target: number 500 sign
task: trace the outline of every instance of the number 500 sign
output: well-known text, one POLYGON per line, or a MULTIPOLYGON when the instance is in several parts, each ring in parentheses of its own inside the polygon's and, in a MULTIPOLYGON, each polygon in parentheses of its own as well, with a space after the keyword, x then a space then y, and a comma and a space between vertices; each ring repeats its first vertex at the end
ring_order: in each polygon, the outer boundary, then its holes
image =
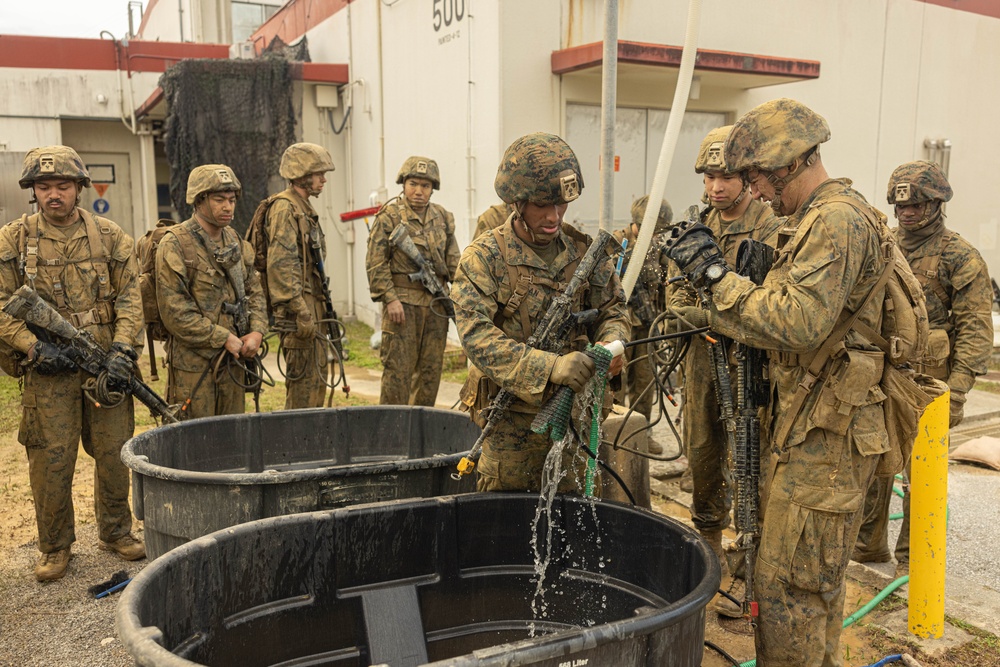
POLYGON ((466 0, 432 0, 433 26, 435 32, 440 31, 442 27, 446 28, 462 20, 466 12, 466 0))

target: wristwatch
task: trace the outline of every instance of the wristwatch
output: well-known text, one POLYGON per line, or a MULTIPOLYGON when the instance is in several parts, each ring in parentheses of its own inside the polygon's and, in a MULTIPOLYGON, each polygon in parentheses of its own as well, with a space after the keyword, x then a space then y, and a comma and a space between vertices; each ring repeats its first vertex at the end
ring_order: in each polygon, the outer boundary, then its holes
POLYGON ((721 264, 713 264, 705 270, 705 275, 709 284, 713 284, 721 279, 728 271, 727 267, 721 264))

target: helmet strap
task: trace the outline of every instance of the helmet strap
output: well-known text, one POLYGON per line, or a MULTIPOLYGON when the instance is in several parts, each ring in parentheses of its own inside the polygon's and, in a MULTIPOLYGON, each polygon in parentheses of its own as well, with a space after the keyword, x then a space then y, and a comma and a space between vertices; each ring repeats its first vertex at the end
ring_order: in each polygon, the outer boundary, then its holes
POLYGON ((531 243, 538 245, 537 241, 533 232, 527 225, 522 217, 522 213, 525 202, 517 202, 514 206, 512 226, 519 222, 520 222, 522 228, 531 239, 531 243))
MULTIPOLYGON (((717 211, 723 212, 731 210, 739 206, 745 197, 749 190, 749 186, 745 183, 744 186, 737 198, 729 205, 724 207, 715 207, 717 211)), ((707 197, 707 193, 706 191, 705 197, 707 197)))

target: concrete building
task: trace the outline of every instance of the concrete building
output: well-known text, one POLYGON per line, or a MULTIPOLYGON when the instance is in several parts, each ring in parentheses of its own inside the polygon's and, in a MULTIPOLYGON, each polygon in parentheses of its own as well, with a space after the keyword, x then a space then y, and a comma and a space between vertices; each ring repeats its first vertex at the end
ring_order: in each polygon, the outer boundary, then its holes
MULTIPOLYGON (((411 153, 434 157, 441 167, 442 187, 432 198, 456 214, 460 245, 466 245, 478 214, 498 200, 492 188, 496 166, 505 147, 516 137, 538 129, 564 135, 581 159, 587 188, 566 217, 590 231, 596 227, 603 1, 595 0, 291 0, 272 12, 271 2, 241 3, 224 0, 150 0, 130 50, 154 48, 150 41, 234 40, 237 12, 256 10, 265 21, 234 54, 258 53, 277 38, 290 45, 306 36, 311 57, 295 84, 301 139, 328 146, 337 167, 318 205, 330 244, 328 266, 339 310, 375 325, 379 308, 369 300, 364 265, 367 232, 362 218, 342 223, 339 214, 375 206, 400 192, 394 178, 402 161, 411 153)), ((1000 271, 998 216, 977 191, 1000 166, 1000 131, 992 117, 1000 92, 986 82, 1000 80, 1000 8, 984 0, 763 0, 750 11, 725 0, 704 0, 694 83, 666 195, 677 211, 699 200, 702 185, 692 170, 697 144, 709 129, 732 121, 755 104, 777 97, 794 97, 813 107, 829 120, 834 138, 822 150, 830 174, 851 177, 860 191, 886 212, 885 187, 891 171, 901 162, 927 158, 945 162, 957 194, 947 209, 949 224, 979 248, 996 276, 1000 271)), ((0 151, 15 152, 51 140, 90 140, 86 150, 97 151, 104 143, 86 122, 115 121, 122 141, 134 143, 129 159, 146 164, 146 177, 130 162, 131 191, 148 204, 131 204, 138 230, 155 219, 156 183, 164 183, 165 162, 149 162, 150 140, 133 136, 117 116, 153 127, 166 110, 156 97, 154 68, 129 76, 133 92, 118 94, 114 72, 92 69, 84 76, 62 68, 47 72, 14 57, 0 36, 0 93, 0 120, 0 151), (76 96, 42 95, 52 77, 69 83, 76 96), (131 96, 136 104, 122 104, 125 114, 110 113, 95 98, 101 90, 116 112, 114 100, 131 96)), ((682 0, 621 0, 614 204, 616 225, 625 225, 631 201, 648 190, 669 114, 683 42, 688 3, 682 0)), ((180 52, 196 45, 171 45, 180 52)))

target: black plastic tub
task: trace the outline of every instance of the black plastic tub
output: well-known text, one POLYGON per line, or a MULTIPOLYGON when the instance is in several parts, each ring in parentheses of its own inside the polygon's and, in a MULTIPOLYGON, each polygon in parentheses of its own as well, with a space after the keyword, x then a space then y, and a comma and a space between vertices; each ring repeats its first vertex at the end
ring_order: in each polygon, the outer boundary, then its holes
POLYGON ((457 482, 449 478, 460 458, 476 440, 481 430, 464 413, 428 408, 381 406, 287 411, 206 418, 158 428, 133 437, 123 448, 122 460, 132 471, 134 515, 143 520, 147 555, 153 559, 194 538, 241 523, 269 517, 386 500, 439 496, 474 491, 473 475, 457 482))
POLYGON ((397 501, 260 520, 201 537, 149 564, 127 587, 117 608, 116 629, 129 654, 143 667, 212 666, 216 667, 311 666, 329 667, 446 665, 454 667, 535 665, 548 667, 613 666, 697 667, 702 661, 705 609, 720 583, 720 568, 708 545, 692 530, 668 518, 626 505, 557 496, 551 528, 556 545, 545 572, 546 592, 541 601, 534 598, 536 576, 531 541, 538 496, 525 494, 467 494, 433 499, 397 501))

